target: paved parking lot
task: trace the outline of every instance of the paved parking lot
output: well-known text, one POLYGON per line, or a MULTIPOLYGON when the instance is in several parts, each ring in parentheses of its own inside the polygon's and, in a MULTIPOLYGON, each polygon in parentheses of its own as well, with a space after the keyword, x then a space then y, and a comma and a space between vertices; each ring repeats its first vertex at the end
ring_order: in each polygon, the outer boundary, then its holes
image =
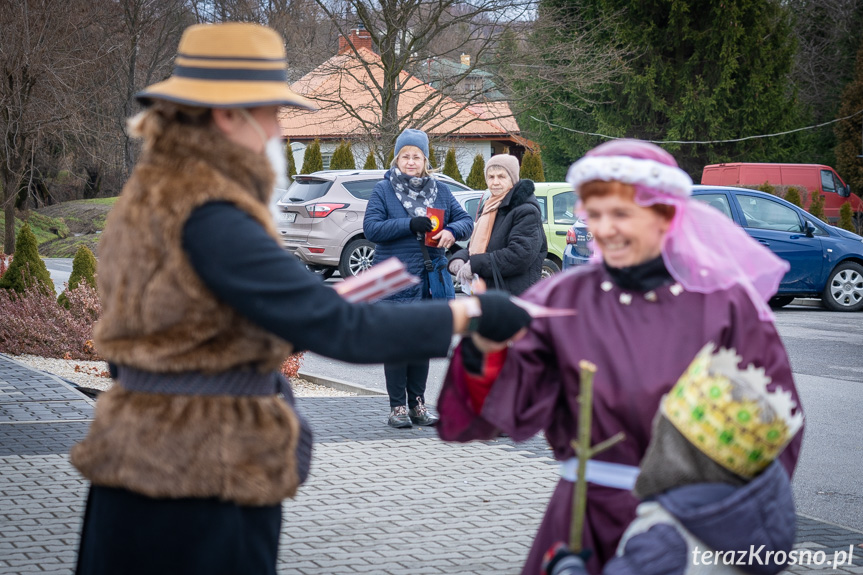
MULTIPOLYGON (((507 440, 459 445, 441 443, 432 429, 393 430, 385 426, 386 397, 341 397, 337 398, 299 398, 299 404, 316 431, 316 448, 311 477, 296 499, 284 503, 284 523, 279 565, 280 573, 311 575, 368 573, 383 574, 517 574, 556 479, 556 468, 540 438, 515 446, 507 440)), ((0 354, 0 575, 24 573, 72 573, 87 485, 68 462, 68 448, 84 436, 94 404, 58 378, 32 370, 0 354)), ((792 573, 863 573, 863 534, 798 515, 798 547, 824 551, 831 560, 834 550, 856 549, 853 565, 834 570, 821 568, 793 568, 792 573)))

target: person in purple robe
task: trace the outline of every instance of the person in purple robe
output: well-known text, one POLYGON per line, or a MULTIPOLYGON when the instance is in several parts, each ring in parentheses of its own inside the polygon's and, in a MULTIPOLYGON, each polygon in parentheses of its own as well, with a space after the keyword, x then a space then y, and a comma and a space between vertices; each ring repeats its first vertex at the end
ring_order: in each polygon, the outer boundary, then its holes
MULTIPOLYGON (((586 360, 595 365, 591 438, 593 445, 623 431, 625 439, 587 462, 588 485, 583 547, 592 552, 586 569, 596 575, 613 556, 623 533, 634 517, 639 500, 631 493, 651 437, 652 422, 662 396, 668 392, 699 351, 708 343, 737 352, 742 367, 753 363, 771 379, 770 389, 785 388, 800 407, 787 355, 776 329, 768 302, 789 266, 720 213, 691 197, 692 181, 669 154, 655 145, 635 140, 617 140, 598 146, 570 168, 567 179, 579 195, 579 210, 593 236, 595 262, 536 284, 521 298, 547 307, 573 309, 575 316, 535 318, 522 338, 509 347, 475 336, 463 339, 453 355, 438 403, 441 420, 437 431, 443 440, 460 442, 493 438, 503 433, 521 442, 542 431, 560 464, 561 478, 552 496, 521 574, 539 575, 543 553, 557 542, 569 538, 576 460, 570 443, 578 434, 579 361, 586 360)), ((797 433, 778 460, 790 478, 797 462, 803 431, 797 433)))

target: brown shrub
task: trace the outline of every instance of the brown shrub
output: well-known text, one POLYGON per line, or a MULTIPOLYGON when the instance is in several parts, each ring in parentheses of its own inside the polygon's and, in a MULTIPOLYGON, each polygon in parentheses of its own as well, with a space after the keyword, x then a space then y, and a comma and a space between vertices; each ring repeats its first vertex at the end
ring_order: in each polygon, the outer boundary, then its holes
POLYGON ((282 374, 289 379, 297 377, 297 373, 301 366, 304 352, 300 352, 291 355, 284 361, 280 369, 282 374))
POLYGON ((101 312, 101 305, 96 291, 84 282, 75 289, 67 292, 69 309, 58 305, 53 294, 47 294, 35 287, 29 287, 21 295, 11 290, 0 290, 0 316, 3 320, 0 324, 0 352, 16 355, 29 354, 56 358, 94 360, 101 360, 92 343, 92 329, 101 312))

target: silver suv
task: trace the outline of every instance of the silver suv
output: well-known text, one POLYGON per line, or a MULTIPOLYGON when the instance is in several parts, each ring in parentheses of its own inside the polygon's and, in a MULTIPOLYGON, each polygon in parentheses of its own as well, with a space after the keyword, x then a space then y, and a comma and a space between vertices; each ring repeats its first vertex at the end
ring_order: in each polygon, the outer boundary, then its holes
MULTIPOLYGON (((279 210, 278 231, 286 249, 296 255, 311 270, 328 279, 337 269, 342 277, 350 277, 372 266, 374 255, 374 244, 366 239, 363 233, 363 221, 367 202, 375 185, 382 180, 386 170, 325 170, 306 175, 295 176, 293 183, 282 195, 278 203, 279 210)), ((466 201, 481 196, 482 192, 476 192, 446 176, 438 174, 437 178, 446 184, 464 206, 466 201), (469 195, 457 193, 461 191, 470 191, 469 195)))

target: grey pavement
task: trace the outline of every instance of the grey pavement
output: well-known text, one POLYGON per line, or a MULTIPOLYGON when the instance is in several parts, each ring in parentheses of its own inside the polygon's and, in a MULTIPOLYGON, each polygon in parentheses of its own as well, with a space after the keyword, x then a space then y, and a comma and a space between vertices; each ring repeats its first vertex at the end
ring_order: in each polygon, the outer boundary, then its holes
MULTIPOLYGON (((286 501, 278 572, 286 574, 517 574, 558 476, 549 451, 540 437, 515 446, 508 439, 459 445, 441 443, 432 429, 391 430, 383 423, 389 406, 383 396, 300 398, 297 402, 317 433, 312 475, 294 500, 286 501)), ((0 353, 0 575, 23 573, 72 573, 87 485, 68 462, 68 449, 86 434, 94 403, 57 377, 37 372, 0 353)), ((791 568, 789 573, 863 573, 863 533, 799 514, 797 547, 831 563, 836 551, 855 551, 849 564, 791 568)))

